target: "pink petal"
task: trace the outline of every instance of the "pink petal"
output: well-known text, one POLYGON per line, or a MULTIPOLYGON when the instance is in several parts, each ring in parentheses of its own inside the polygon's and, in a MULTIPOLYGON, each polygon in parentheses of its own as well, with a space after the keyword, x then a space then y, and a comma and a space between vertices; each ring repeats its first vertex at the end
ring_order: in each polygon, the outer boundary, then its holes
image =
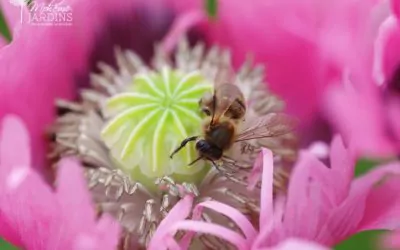
POLYGON ((62 210, 68 218, 70 224, 75 227, 81 227, 81 230, 87 230, 91 226, 90 223, 95 220, 95 212, 93 208, 93 205, 87 184, 84 178, 84 173, 82 168, 76 160, 72 159, 63 159, 59 164, 59 170, 57 174, 57 198, 59 203, 62 207, 62 210), (70 211, 80 211, 74 213, 70 211))
POLYGON ((10 177, 19 169, 17 168, 8 175, 3 177, 0 181, 0 206, 1 216, 12 229, 12 231, 4 232, 5 228, 0 228, 0 235, 12 236, 5 239, 17 245, 29 249, 44 249, 47 241, 56 228, 53 222, 62 220, 59 213, 60 208, 58 207, 57 202, 51 190, 37 174, 29 168, 24 170, 25 172, 24 176, 20 177, 18 182, 12 182, 14 185, 9 185, 10 181, 7 180, 16 178, 10 177))
POLYGON ((256 249, 263 248, 264 246, 268 246, 273 245, 285 238, 285 231, 283 223, 284 214, 286 202, 286 197, 282 196, 278 196, 274 198, 274 213, 272 218, 273 222, 263 226, 258 235, 253 243, 252 247, 256 249))
POLYGON ((356 160, 353 153, 351 149, 346 149, 343 141, 340 136, 336 135, 332 142, 330 155, 331 173, 333 175, 331 179, 335 179, 333 189, 337 190, 336 191, 336 204, 340 203, 345 199, 348 194, 352 180, 354 175, 354 171, 356 160))
POLYGON ((317 240, 323 244, 332 245, 337 243, 355 233, 363 230, 378 229, 391 229, 400 224, 400 219, 399 199, 396 198, 399 191, 400 185, 398 178, 384 178, 400 174, 400 167, 397 163, 383 167, 379 167, 365 175, 357 179, 353 184, 349 195, 345 201, 331 212, 330 217, 326 222, 325 227, 321 230, 317 240), (384 204, 379 203, 384 201, 384 204))
POLYGON ((179 221, 175 223, 172 227, 172 231, 175 232, 178 230, 188 230, 193 231, 198 233, 202 233, 211 234, 222 239, 226 240, 231 243, 239 249, 242 250, 248 249, 251 243, 247 241, 240 234, 233 231, 222 226, 201 221, 192 221, 186 220, 184 221, 179 221))
POLYGON ((352 186, 351 192, 359 192, 359 190, 364 190, 368 189, 372 187, 376 187, 375 184, 380 183, 380 181, 384 180, 388 177, 392 175, 397 176, 400 171, 400 167, 395 163, 391 163, 393 164, 388 164, 380 166, 375 167, 374 169, 370 171, 366 174, 356 179, 352 186))
POLYGON ((166 239, 166 245, 168 246, 168 250, 176 250, 189 249, 186 247, 187 248, 182 248, 175 240, 174 238, 170 237, 166 239))
POLYGON ((367 156, 384 156, 394 152, 393 146, 386 134, 386 128, 384 122, 384 113, 378 96, 377 89, 364 90, 358 93, 354 91, 348 90, 341 87, 333 87, 328 90, 325 103, 326 116, 343 136, 345 137, 346 141, 351 141, 356 154, 367 156))
MULTIPOLYGON (((1 49, 0 54, 0 102, 0 120, 6 113, 13 113, 19 115, 26 124, 31 135, 32 157, 32 165, 37 167, 45 165, 45 130, 53 121, 55 114, 54 102, 56 98, 64 98, 71 99, 75 97, 78 84, 77 79, 87 76, 92 57, 98 56, 90 54, 98 43, 114 37, 119 33, 113 29, 112 35, 101 36, 104 29, 109 28, 110 21, 118 17, 130 17, 131 12, 141 3, 149 5, 148 1, 125 1, 121 0, 115 1, 108 0, 90 1, 67 1, 73 10, 73 26, 54 26, 22 24, 16 34, 14 34, 12 43, 1 49), (92 18, 86 18, 89 12, 92 18)), ((12 6, 8 1, 4 0, 3 4, 20 11, 17 7, 12 6)), ((112 43, 109 47, 109 52, 112 53, 114 48, 112 43)))
POLYGON ((375 45, 374 64, 374 75, 377 80, 379 84, 383 84, 389 80, 393 75, 395 71, 398 67, 400 63, 400 49, 398 45, 400 42, 400 28, 398 20, 393 16, 389 16, 380 26, 378 35, 376 39, 375 45))
POLYGON ((30 151, 29 142, 30 144, 29 136, 25 126, 22 120, 18 116, 12 115, 8 115, 4 117, 1 123, 0 144, 0 165, 3 166, 0 172, 4 174, 9 174, 10 168, 20 166, 29 166, 31 162, 30 151))
POLYGON ((330 159, 331 163, 330 168, 327 167, 317 160, 315 158, 313 163, 309 162, 312 164, 313 168, 311 175, 316 181, 320 183, 324 196, 326 203, 324 204, 328 206, 327 210, 328 209, 340 205, 344 199, 348 196, 350 185, 354 174, 355 160, 351 155, 349 151, 345 148, 342 140, 339 136, 335 136, 332 143, 330 155, 330 159))
POLYGON ((383 244, 384 249, 396 249, 400 248, 400 230, 398 230, 392 233, 388 233, 383 239, 382 246, 383 244))
POLYGON ((0 36, 0 49, 8 43, 6 42, 4 37, 0 36))
POLYGON ((308 148, 308 151, 314 155, 319 159, 324 159, 328 158, 329 154, 329 147, 326 143, 318 141, 317 142, 313 142, 308 148))
POLYGON ((164 241, 164 238, 168 236, 174 229, 175 224, 184 219, 188 217, 192 207, 193 198, 191 195, 187 195, 175 205, 169 213, 167 217, 163 219, 153 236, 149 244, 148 249, 151 250, 162 249, 159 244, 164 241))
POLYGON ((288 239, 284 241, 277 246, 269 249, 274 250, 327 250, 330 249, 312 242, 308 242, 303 240, 297 239, 288 239))
POLYGON ((263 157, 262 152, 256 159, 252 167, 252 169, 248 177, 248 185, 247 189, 251 191, 255 188, 259 180, 262 173, 263 157))
POLYGON ((360 224, 358 230, 394 229, 399 227, 400 223, 400 198, 398 194, 400 193, 400 164, 396 163, 392 163, 385 166, 381 166, 368 173, 366 177, 357 179, 355 185, 365 186, 364 188, 368 189, 368 195, 363 219, 360 224))
POLYGON ((58 189, 57 195, 50 187, 30 166, 29 147, 29 138, 23 123, 17 116, 7 115, 2 122, 0 148, 0 236, 19 247, 35 250, 46 249, 115 249, 118 243, 119 233, 119 225, 110 218, 105 217, 96 225, 94 211, 84 178, 82 167, 72 160, 63 160, 60 167, 58 189))
POLYGON ((109 215, 103 215, 98 221, 96 226, 94 219, 90 223, 90 229, 84 229, 75 225, 70 225, 67 220, 62 224, 59 225, 58 230, 53 233, 52 238, 48 240, 46 249, 66 249, 79 250, 83 249, 88 250, 98 250, 96 249, 112 250, 116 249, 118 245, 120 237, 119 238, 120 228, 119 223, 109 215))
POLYGON ((268 224, 272 222, 273 210, 273 169, 274 171, 273 162, 273 158, 272 153, 270 150, 263 148, 261 153, 263 157, 262 181, 262 185, 260 203, 260 228, 261 230, 264 226, 268 227, 268 224))
POLYGON ((64 62, 59 61, 66 57, 60 55, 60 50, 54 44, 54 40, 62 41, 62 38, 48 37, 42 32, 26 29, 16 38, 15 38, 11 44, 0 51, 0 64, 4 66, 0 68, 0 87, 2 90, 0 94, 0 120, 6 113, 13 113, 19 115, 26 124, 31 135, 31 145, 33 149, 33 166, 43 166, 45 142, 44 137, 45 127, 52 121, 54 113, 54 97, 71 97, 72 91, 74 87, 71 83, 74 78, 66 76, 65 68, 70 66, 63 66, 64 62), (31 58, 37 58, 40 54, 40 62, 31 58), (37 39, 38 35, 42 39, 37 39))
POLYGON ((102 215, 100 219, 96 222, 97 219, 95 215, 94 207, 92 203, 89 191, 86 185, 82 166, 79 165, 77 161, 70 159, 63 159, 60 163, 57 181, 57 190, 55 196, 59 206, 58 214, 62 217, 59 221, 54 221, 54 224, 57 225, 57 229, 52 231, 52 235, 46 243, 48 249, 57 249, 60 245, 64 248, 69 248, 78 250, 83 249, 93 250, 100 249, 107 249, 111 250, 117 247, 119 240, 120 227, 118 222, 113 218, 106 214, 102 215))
POLYGON ((44 249, 91 249, 87 247, 83 248, 74 246, 100 244, 95 249, 115 249, 118 242, 119 227, 117 223, 110 218, 101 219, 99 224, 95 224, 95 216, 90 196, 85 183, 82 167, 72 160, 62 160, 58 180, 58 193, 56 194, 44 180, 29 165, 30 161, 29 152, 29 138, 23 123, 17 116, 9 115, 4 118, 2 126, 0 146, 0 233, 1 237, 22 248, 37 250, 44 249))
POLYGON ((304 151, 300 153, 299 160, 294 169, 291 175, 291 180, 289 184, 286 208, 284 216, 284 225, 286 234, 295 237, 299 237, 313 239, 318 229, 319 218, 321 212, 319 211, 320 205, 320 187, 315 185, 319 184, 311 182, 310 183, 311 171, 316 168, 312 165, 318 162, 314 156, 307 152, 304 151), (309 216, 311 214, 314 216, 309 216))
POLYGON ((279 214, 274 214, 274 210, 273 203, 274 205, 273 194, 273 173, 274 169, 272 152, 265 148, 263 148, 253 168, 256 168, 253 173, 258 175, 262 165, 262 185, 260 197, 260 212, 259 227, 260 232, 253 244, 253 246, 258 247, 266 242, 270 237, 274 224, 274 220, 281 215, 279 214), (260 156, 262 157, 260 160, 260 156))
POLYGON ((400 99, 396 97, 390 97, 387 101, 387 106, 386 106, 388 114, 388 121, 390 130, 393 134, 394 138, 394 140, 397 144, 396 143, 396 147, 399 151, 400 147, 400 99))
POLYGON ((367 194, 362 193, 355 194, 338 207, 331 210, 327 219, 324 226, 320 230, 316 241, 322 244, 329 245, 331 246, 338 243, 348 237, 351 233, 356 231, 358 224, 362 220, 365 205, 365 201, 367 194))
POLYGON ((325 30, 328 34, 322 34, 323 39, 321 45, 326 54, 345 70, 351 72, 352 84, 358 88, 363 88, 375 85, 370 79, 373 63, 373 46, 379 25, 387 14, 387 4, 383 1, 370 0, 368 1, 349 1, 343 0, 338 2, 334 11, 329 10, 328 20, 325 25, 325 30))
MULTIPOLYGON (((207 201, 199 204, 195 207, 205 207, 215 211, 231 219, 241 230, 245 236, 247 240, 252 241, 253 241, 257 234, 256 230, 254 228, 248 219, 239 211, 234 208, 217 201, 207 201)), ((261 223, 260 221, 261 225, 263 225, 262 221, 261 223)))
MULTIPOLYGON (((310 166, 310 177, 313 181, 317 182, 321 190, 323 202, 321 205, 323 205, 324 209, 328 209, 336 205, 336 197, 337 193, 334 187, 339 178, 335 178, 333 171, 331 170, 315 157, 312 154, 307 155, 308 163, 310 166)), ((350 166, 340 166, 344 168, 348 167, 353 168, 350 166)), ((303 153, 303 158, 307 154, 303 153)))
POLYGON ((97 247, 94 249, 107 249, 111 250, 116 249, 119 243, 120 237, 120 226, 118 222, 113 218, 106 214, 101 217, 97 223, 96 231, 97 233, 97 247))
POLYGON ((30 160, 29 138, 25 127, 20 118, 14 115, 7 115, 2 122, 0 142, 0 214, 1 220, 0 235, 16 245, 26 245, 25 238, 26 234, 32 235, 39 240, 32 245, 41 244, 39 239, 48 233, 38 229, 41 222, 44 225, 56 215, 55 201, 52 196, 51 191, 44 183, 37 174, 32 171, 29 166, 30 160))
POLYGON ((400 1, 398 0, 392 0, 390 1, 392 6, 392 11, 395 13, 396 17, 400 19, 400 1))
MULTIPOLYGON (((181 248, 185 249, 189 248, 190 245, 192 241, 192 238, 195 236, 196 232, 189 231, 188 233, 187 231, 180 241, 179 244, 181 248)), ((196 205, 192 211, 192 214, 191 219, 194 220, 201 220, 202 215, 203 211, 203 207, 198 205, 196 205)))

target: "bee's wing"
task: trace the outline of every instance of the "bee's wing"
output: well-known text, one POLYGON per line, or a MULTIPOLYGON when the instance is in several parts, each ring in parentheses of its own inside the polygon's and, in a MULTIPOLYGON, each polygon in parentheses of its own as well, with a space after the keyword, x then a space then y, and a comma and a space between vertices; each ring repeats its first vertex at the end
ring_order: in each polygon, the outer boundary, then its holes
POLYGON ((280 136, 288 133, 293 131, 296 123, 294 119, 288 115, 275 113, 271 113, 264 116, 258 118, 247 128, 240 132, 240 134, 236 137, 235 142, 245 141, 247 140, 263 138, 270 137, 280 136))

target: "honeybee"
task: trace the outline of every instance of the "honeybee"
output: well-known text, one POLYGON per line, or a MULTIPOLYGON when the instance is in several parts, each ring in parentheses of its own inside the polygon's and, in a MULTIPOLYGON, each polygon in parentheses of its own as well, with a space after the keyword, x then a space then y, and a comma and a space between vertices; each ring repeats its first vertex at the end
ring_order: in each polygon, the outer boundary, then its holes
POLYGON ((227 83, 217 85, 213 93, 207 93, 200 99, 199 104, 201 110, 206 116, 202 124, 203 135, 199 136, 194 136, 184 139, 181 143, 179 147, 174 150, 170 156, 171 158, 190 142, 195 141, 195 147, 198 153, 198 157, 188 165, 191 165, 202 159, 210 161, 217 170, 221 171, 217 162, 222 161, 222 165, 236 165, 234 160, 223 154, 231 149, 234 144, 239 142, 244 143, 249 140, 256 139, 279 136, 283 135, 292 131, 294 123, 290 117, 284 114, 272 113, 266 115, 258 118, 250 125, 246 128, 241 130, 240 126, 244 120, 246 113, 245 99, 241 91, 236 85, 227 83))

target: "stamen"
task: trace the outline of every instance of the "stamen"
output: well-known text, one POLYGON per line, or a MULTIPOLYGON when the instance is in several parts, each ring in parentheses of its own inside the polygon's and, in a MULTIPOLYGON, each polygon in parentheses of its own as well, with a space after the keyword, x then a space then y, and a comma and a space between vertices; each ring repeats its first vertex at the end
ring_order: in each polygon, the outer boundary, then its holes
POLYGON ((164 39, 161 44, 163 44, 161 46, 166 54, 170 54, 178 42, 187 31, 194 26, 202 21, 206 20, 206 15, 200 10, 196 10, 189 12, 185 13, 177 18, 172 25, 172 27, 170 31, 164 39))

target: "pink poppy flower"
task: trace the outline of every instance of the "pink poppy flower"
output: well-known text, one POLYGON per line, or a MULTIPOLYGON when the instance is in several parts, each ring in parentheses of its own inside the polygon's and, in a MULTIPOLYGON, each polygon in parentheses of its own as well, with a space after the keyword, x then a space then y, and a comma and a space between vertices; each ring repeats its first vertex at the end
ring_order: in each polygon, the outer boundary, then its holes
MULTIPOLYGON (((132 71, 143 73, 145 63, 138 62, 138 55, 117 49, 117 61, 112 57, 114 46, 133 49, 148 63, 154 42, 162 38, 173 16, 163 0, 142 1, 104 0, 93 2, 78 0, 68 2, 73 11, 73 26, 32 26, 26 23, 18 23, 16 7, 6 17, 13 16, 15 26, 12 30, 14 39, 11 44, 0 51, 0 114, 0 118, 9 113, 16 113, 25 121, 32 136, 32 166, 44 166, 45 141, 43 137, 45 127, 53 122, 55 114, 53 103, 56 97, 71 99, 77 96, 78 88, 87 86, 89 73, 97 62, 106 61, 100 74, 94 75, 93 88, 99 88, 84 96, 84 102, 63 104, 74 113, 59 118, 59 143, 56 154, 81 154, 83 149, 83 157, 89 156, 89 163, 103 164, 101 169, 92 168, 91 183, 95 189, 103 207, 118 215, 130 231, 124 237, 124 243, 135 237, 138 230, 140 244, 147 243, 160 219, 166 215, 170 204, 174 204, 176 198, 161 192, 155 198, 146 191, 141 184, 130 180, 130 176, 114 166, 120 164, 109 155, 98 134, 102 126, 97 126, 99 112, 93 109, 93 96, 118 92, 120 86, 132 81, 132 71), (133 197, 135 192, 140 196, 141 206, 132 206, 133 197), (118 69, 111 68, 118 63, 118 69), (89 110, 88 115, 81 115, 89 110)), ((267 22, 270 27, 258 26, 253 30, 248 23, 231 25, 230 18, 225 22, 226 15, 216 26, 214 35, 213 29, 204 31, 211 43, 219 42, 238 51, 234 58, 237 64, 244 56, 246 40, 253 40, 246 50, 256 52, 256 61, 274 63, 266 64, 275 90, 282 93, 290 101, 289 110, 310 122, 315 118, 320 95, 328 84, 339 78, 344 54, 342 50, 321 50, 330 47, 329 39, 321 40, 320 35, 326 31, 325 26, 316 28, 313 12, 314 5, 308 2, 304 5, 288 1, 290 8, 280 3, 267 8, 271 14, 269 18, 255 23, 267 22), (260 33, 261 28, 270 30, 266 40, 248 38, 260 33), (302 82, 285 92, 292 82, 302 82), (299 63, 294 64, 293 57, 305 59, 299 63), (301 22, 297 22, 297 15, 303 17, 301 22), (296 20, 286 19, 293 16, 296 20), (289 22, 279 23, 283 19, 289 22), (222 34, 227 34, 225 39, 222 34)), ((198 69, 204 49, 201 45, 190 51, 183 46, 176 61, 184 67, 198 69)), ((221 55, 210 50, 203 66, 204 70, 212 73, 214 58, 229 58, 229 53, 221 55)), ((253 69, 244 66, 243 74, 252 82, 261 82, 259 68, 253 69)), ((176 28, 183 30, 202 19, 202 15, 195 14, 187 16, 183 15, 180 19, 188 18, 186 25, 176 28)), ((233 11, 229 8, 224 12, 233 13, 237 10, 247 10, 236 3, 224 2, 221 7, 233 5, 233 11)), ((355 14, 350 11, 343 13, 341 1, 333 13, 355 14)), ((229 192, 237 202, 244 200, 229 188, 229 192)), ((259 14, 263 11, 254 4, 249 10, 259 14)), ((287 147, 284 142, 270 142, 272 146, 287 147)), ((342 16, 338 15, 335 19, 326 21, 327 28, 342 16)), ((159 75, 162 80, 168 79, 168 70, 159 75)), ((239 184, 229 182, 233 190, 240 190, 239 184)), ((255 22, 252 18, 239 14, 246 21, 255 22)), ((145 123, 145 118, 137 130, 139 135, 145 123)), ((186 135, 185 128, 180 127, 175 130, 186 135)), ((198 96, 185 100, 189 102, 198 101, 198 96)), ((102 98, 97 98, 97 106, 102 106, 102 98)), ((154 61, 164 63, 160 56, 154 61)), ((259 96, 260 90, 254 88, 254 92, 259 96)), ((140 93, 133 93, 140 97, 147 96, 140 93)), ((229 197, 216 191, 218 196, 229 197)), ((284 154, 292 156, 291 150, 284 154)), ((354 25, 352 31, 360 26, 354 25)), ((272 103, 263 103, 265 107, 272 103)), ((154 151, 163 151, 157 147, 154 151)), ((346 44, 350 39, 344 39, 346 44)), ((157 161, 153 156, 151 161, 157 161)))
MULTIPOLYGON (((285 202, 280 197, 273 202, 272 187, 273 165, 272 154, 267 150, 263 151, 263 166, 260 217, 259 229, 254 228, 244 215, 227 205, 214 201, 207 201, 200 204, 195 207, 192 220, 183 220, 188 214, 184 205, 175 211, 176 217, 164 220, 167 225, 160 227, 155 237, 166 239, 173 244, 178 245, 170 239, 178 230, 185 230, 216 235, 241 249, 262 249, 278 246, 289 239, 296 238, 312 241, 327 246, 332 246, 360 231, 378 229, 394 229, 400 224, 400 198, 397 194, 400 190, 400 183, 399 179, 400 167, 398 163, 381 166, 363 176, 352 181, 354 170, 354 161, 353 154, 345 149, 340 138, 336 136, 332 143, 330 154, 330 167, 326 166, 313 155, 306 151, 302 152, 299 161, 292 174, 285 202), (199 221, 202 209, 210 209, 229 217, 240 228, 243 235, 232 230, 215 224, 199 221), (183 212, 178 215, 179 211, 183 212)), ((179 244, 181 246, 186 246, 188 239, 184 237, 179 244)), ((186 207, 192 205, 188 201, 186 207)))
POLYGON ((0 234, 3 238, 24 249, 115 249, 118 243, 119 226, 109 215, 103 215, 98 221, 92 205, 90 196, 83 177, 83 172, 77 162, 68 158, 61 162, 57 180, 57 187, 55 191, 32 169, 31 153, 28 132, 21 120, 12 114, 4 118, 1 128, 0 139, 0 234))
MULTIPOLYGON (((400 41, 400 28, 398 18, 396 12, 397 1, 392 1, 392 12, 380 25, 376 35, 374 46, 370 46, 370 50, 374 53, 373 61, 364 56, 360 56, 354 60, 352 64, 358 66, 358 71, 351 72, 352 78, 343 86, 336 86, 331 88, 326 95, 326 105, 327 116, 339 131, 344 134, 347 139, 358 154, 369 156, 392 156, 398 154, 400 147, 400 120, 398 119, 400 112, 400 102, 398 89, 399 83, 399 79, 400 51, 397 45, 400 41)), ((349 54, 353 53, 349 50, 349 54)))

